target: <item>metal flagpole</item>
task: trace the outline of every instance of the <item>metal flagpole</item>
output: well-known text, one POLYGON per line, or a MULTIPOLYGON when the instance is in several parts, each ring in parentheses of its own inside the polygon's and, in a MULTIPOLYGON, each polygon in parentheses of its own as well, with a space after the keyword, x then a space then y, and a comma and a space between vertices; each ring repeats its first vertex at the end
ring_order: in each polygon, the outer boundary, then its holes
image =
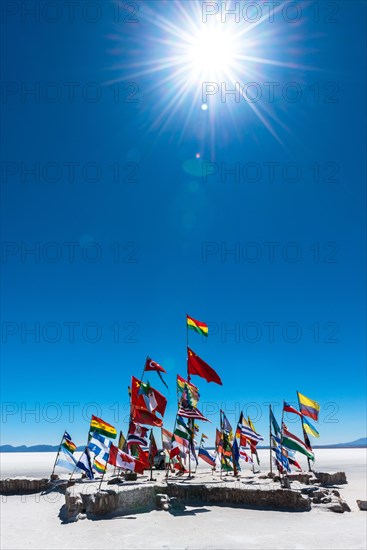
MULTIPOLYGON (((304 427, 303 416, 301 416, 301 420, 302 426, 303 436, 305 444, 308 446, 306 442, 306 436, 304 427)), ((299 393, 297 389, 297 394, 299 409, 299 410, 301 414, 301 406, 299 398, 299 393)), ((309 457, 307 457, 309 471, 312 471, 309 457)))
MULTIPOLYGON (((283 456, 283 444, 282 446, 283 438, 283 432, 284 414, 284 398, 283 401, 282 413, 281 422, 281 427, 280 448, 281 456, 283 456)), ((282 466, 283 473, 284 472, 284 468, 282 464, 281 466, 282 466)), ((284 477, 284 473, 283 474, 284 477)))
POLYGON ((57 461, 60 453, 61 447, 62 444, 65 436, 66 430, 64 430, 64 432, 58 448, 57 456, 56 457, 52 472, 50 476, 50 480, 51 479, 54 473, 57 461))
POLYGON ((271 416, 272 411, 271 406, 271 404, 269 404, 269 442, 270 460, 270 472, 272 475, 272 441, 271 416))

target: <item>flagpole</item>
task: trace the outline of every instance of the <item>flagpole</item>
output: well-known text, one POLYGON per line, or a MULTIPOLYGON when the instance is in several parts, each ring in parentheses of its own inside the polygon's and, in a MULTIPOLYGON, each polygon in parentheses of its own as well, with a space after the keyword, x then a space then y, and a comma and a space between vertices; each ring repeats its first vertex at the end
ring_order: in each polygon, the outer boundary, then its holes
POLYGON ((188 362, 188 341, 189 343, 188 328, 187 319, 188 315, 186 313, 186 345, 187 363, 187 379, 189 383, 190 381, 189 365, 188 362))
MULTIPOLYGON (((284 398, 283 401, 282 413, 281 424, 281 429, 280 446, 281 456, 283 456, 283 447, 282 443, 283 439, 283 432, 284 414, 284 398)), ((282 464, 282 469, 284 473, 284 468, 282 464)), ((284 474, 283 472, 283 476, 284 478, 284 474)))
POLYGON ((52 472, 50 476, 50 480, 54 474, 55 469, 58 458, 60 453, 61 447, 62 444, 65 436, 66 430, 64 430, 64 432, 58 448, 57 456, 56 457, 52 472))
POLYGON ((272 414, 271 404, 269 404, 269 442, 270 460, 270 472, 272 475, 272 445, 271 438, 272 440, 271 419, 271 412, 272 414))
MULTIPOLYGON (((302 429, 303 433, 303 438, 306 445, 305 431, 304 427, 303 416, 301 416, 302 429)), ((301 411, 301 407, 298 390, 297 389, 297 394, 299 409, 299 410, 302 415, 301 411)), ((310 462, 310 458, 307 456, 308 465, 309 471, 312 471, 310 462)))
POLYGON ((109 448, 108 457, 106 463, 106 467, 102 475, 102 476, 98 490, 99 493, 101 490, 101 486, 104 479, 105 474, 107 470, 107 467, 110 454, 111 446, 110 444, 109 448))

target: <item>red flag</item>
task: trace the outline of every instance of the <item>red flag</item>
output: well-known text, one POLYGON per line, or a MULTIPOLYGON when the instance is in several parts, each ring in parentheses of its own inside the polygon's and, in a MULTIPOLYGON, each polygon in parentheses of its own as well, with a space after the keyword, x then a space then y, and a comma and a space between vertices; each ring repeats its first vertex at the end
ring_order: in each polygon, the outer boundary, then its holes
POLYGON ((167 399, 159 392, 153 388, 147 383, 143 383, 132 375, 131 401, 132 405, 140 407, 150 412, 157 411, 163 416, 164 415, 167 403, 167 399))
POLYGON ((112 444, 111 443, 109 458, 108 462, 113 465, 117 467, 136 472, 136 473, 143 474, 144 472, 144 464, 137 460, 133 457, 122 451, 112 444))
POLYGON ((187 348, 188 354, 188 373, 191 375, 197 375, 203 378, 208 382, 214 382, 222 386, 222 381, 214 369, 213 369, 205 362, 195 353, 189 348, 187 348))
POLYGON ((158 451, 158 450, 154 436, 152 429, 149 437, 150 441, 149 448, 149 454, 148 456, 150 465, 154 466, 154 457, 157 455, 158 451))
POLYGON ((283 404, 283 408, 284 412, 288 412, 296 414, 302 418, 302 413, 289 404, 285 402, 283 404))
POLYGON ((162 420, 155 415, 156 414, 149 412, 146 408, 133 406, 132 409, 132 418, 136 423, 160 427, 164 424, 162 420))
POLYGON ((165 369, 160 365, 156 362, 151 359, 152 358, 147 357, 145 365, 145 371, 153 371, 166 373, 165 369))

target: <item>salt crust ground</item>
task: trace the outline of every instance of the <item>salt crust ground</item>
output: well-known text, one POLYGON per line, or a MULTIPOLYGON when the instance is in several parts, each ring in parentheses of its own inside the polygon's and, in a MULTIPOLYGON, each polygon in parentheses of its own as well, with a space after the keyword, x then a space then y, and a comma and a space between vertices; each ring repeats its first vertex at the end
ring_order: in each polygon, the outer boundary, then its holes
MULTIPOLYGON (((149 513, 96 521, 85 520, 63 526, 58 516, 65 497, 55 492, 43 498, 38 495, 2 497, 1 512, 1 549, 89 549, 138 549, 142 548, 163 549, 268 549, 310 549, 314 550, 329 549, 367 549, 367 513, 359 511, 355 500, 367 498, 366 473, 366 449, 317 449, 316 469, 323 471, 346 470, 349 483, 341 489, 342 494, 351 507, 352 513, 336 514, 320 510, 300 513, 248 510, 237 508, 215 507, 188 507, 184 515, 174 516, 162 511, 153 511, 149 513)), ((47 453, 27 454, 1 454, 1 477, 25 476, 39 477, 48 476, 55 455, 47 453)), ((203 465, 198 471, 195 481, 211 477, 208 469, 203 465)), ((268 450, 260 452, 263 473, 268 470, 268 450)), ((243 478, 251 478, 251 473, 246 465, 243 478)))

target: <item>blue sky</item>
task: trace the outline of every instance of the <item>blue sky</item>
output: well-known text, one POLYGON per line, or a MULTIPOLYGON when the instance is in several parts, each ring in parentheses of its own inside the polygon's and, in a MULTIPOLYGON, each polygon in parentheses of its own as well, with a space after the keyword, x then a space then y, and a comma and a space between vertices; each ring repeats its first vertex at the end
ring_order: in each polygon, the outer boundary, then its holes
MULTIPOLYGON (((147 354, 165 367, 170 390, 165 426, 172 429, 176 406, 175 373, 185 375, 186 313, 210 325, 209 339, 190 333, 190 346, 221 374, 222 387, 194 379, 201 391, 201 408, 213 422, 203 430, 213 437, 219 407, 225 408, 232 423, 242 407, 253 417, 260 433, 268 434, 267 402, 274 403, 279 417, 281 400, 296 402, 296 389, 321 403, 319 444, 348 441, 365 436, 365 211, 365 42, 363 37, 364 3, 339 2, 337 14, 326 13, 321 2, 318 20, 309 3, 303 2, 300 20, 292 24, 282 14, 253 28, 238 44, 254 57, 276 60, 278 64, 241 61, 235 69, 240 82, 257 82, 261 92, 261 121, 247 101, 214 95, 203 111, 198 80, 183 93, 172 67, 156 71, 162 57, 170 55, 170 47, 158 41, 169 37, 170 24, 188 32, 186 16, 194 21, 199 14, 192 3, 138 2, 137 22, 114 21, 114 12, 101 2, 101 17, 93 23, 77 10, 73 23, 63 10, 58 21, 50 22, 51 15, 8 14, 3 22, 3 86, 2 265, 2 444, 57 443, 65 427, 79 445, 85 440, 89 414, 96 413, 126 432, 127 388, 131 375, 140 376, 147 354), (284 100, 283 90, 302 90, 302 97, 295 102, 284 100), (274 101, 270 103, 265 82, 277 82, 274 101), (39 180, 25 171, 39 164, 39 180), (228 172, 239 164, 239 181, 228 172), (39 97, 24 92, 39 85, 39 97), (274 182, 269 176, 269 162, 275 171, 274 182), (203 172, 215 172, 204 181, 203 172), (263 122, 272 123, 273 135, 263 122), (72 81, 75 97, 69 96, 72 81)), ((148 379, 164 393, 165 389, 154 372, 148 379)), ((252 24, 239 21, 236 30, 252 24)))

